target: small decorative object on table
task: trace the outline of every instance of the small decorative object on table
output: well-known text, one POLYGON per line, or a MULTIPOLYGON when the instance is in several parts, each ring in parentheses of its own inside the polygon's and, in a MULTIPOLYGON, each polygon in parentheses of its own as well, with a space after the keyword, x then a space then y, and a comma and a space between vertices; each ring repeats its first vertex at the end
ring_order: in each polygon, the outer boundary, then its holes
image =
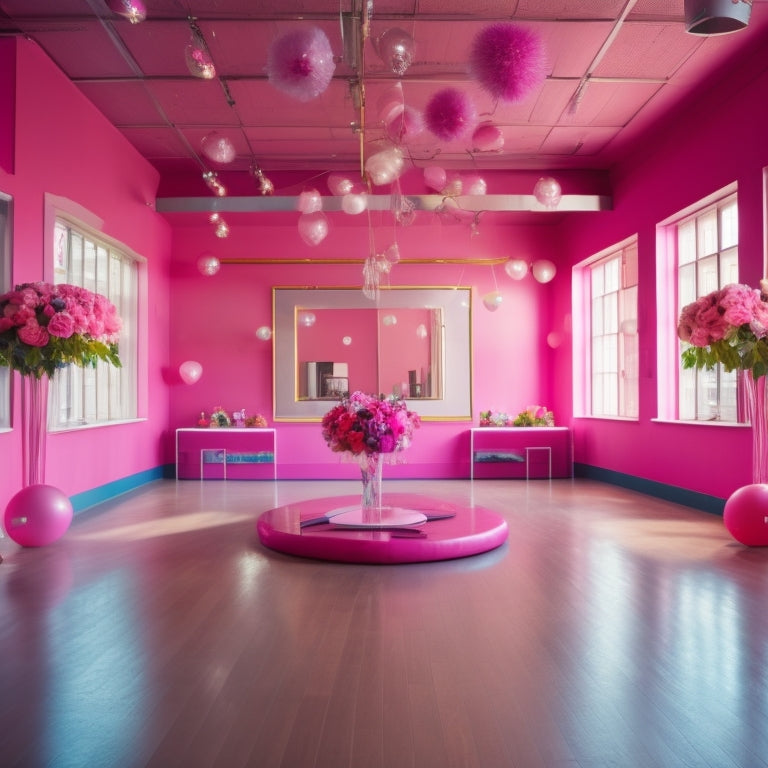
POLYGON ((380 521, 382 512, 381 497, 382 457, 392 457, 409 447, 414 430, 420 426, 419 415, 409 410, 405 401, 392 397, 385 398, 369 395, 356 391, 324 415, 322 422, 322 434, 332 451, 346 454, 354 458, 360 465, 363 485, 362 504, 362 522, 374 524, 380 521))
MULTIPOLYGON (((685 343, 681 355, 683 368, 711 369, 721 363, 726 372, 738 371, 747 413, 752 426, 753 445, 752 468, 752 480, 755 485, 768 483, 768 422, 766 418, 766 375, 768 368, 768 279, 760 281, 760 290, 739 284, 730 284, 696 300, 682 309, 678 324, 678 336, 685 343)), ((768 493, 751 493, 744 490, 752 486, 745 486, 734 493, 727 502, 724 513, 724 522, 731 535, 742 543, 768 545, 768 527, 764 524, 768 516, 768 493), (755 525, 744 521, 752 517, 762 532, 755 536, 755 525), (749 529, 749 535, 745 538, 740 532, 749 529)))
POLYGON ((5 527, 10 537, 23 546, 41 546, 51 543, 62 536, 70 524, 73 512, 71 502, 62 491, 45 483, 45 442, 47 427, 47 385, 58 369, 73 364, 82 367, 95 366, 99 359, 120 368, 117 343, 121 322, 115 307, 106 297, 75 285, 37 282, 17 285, 15 289, 0 296, 0 365, 18 371, 24 381, 21 403, 22 409, 23 489, 11 499, 5 513, 5 527))
POLYGON ((211 413, 210 428, 231 427, 231 420, 229 414, 220 406, 216 406, 211 413))
POLYGON ((246 417, 245 420, 245 426, 252 428, 265 428, 268 426, 267 421, 264 416, 260 414, 255 414, 257 415, 246 417))
POLYGON ((511 424, 516 427, 551 427, 555 425, 553 413, 544 406, 538 405, 534 405, 519 413, 511 424))
POLYGON ((481 411, 479 415, 479 425, 482 427, 504 427, 510 425, 510 420, 506 412, 499 412, 491 410, 481 411))

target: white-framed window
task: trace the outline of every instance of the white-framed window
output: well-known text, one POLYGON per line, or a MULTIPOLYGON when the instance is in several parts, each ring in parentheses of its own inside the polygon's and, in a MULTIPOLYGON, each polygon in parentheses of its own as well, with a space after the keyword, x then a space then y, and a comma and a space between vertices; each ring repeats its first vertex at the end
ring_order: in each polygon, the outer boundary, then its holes
POLYGON ((54 227, 54 282, 78 285, 105 296, 115 305, 122 322, 118 348, 122 367, 117 368, 100 360, 95 367, 82 368, 72 365, 58 371, 52 381, 49 405, 49 427, 52 431, 133 419, 137 417, 137 332, 138 310, 138 260, 124 248, 72 220, 57 216, 54 227))
MULTIPOLYGON (((11 280, 12 232, 12 198, 0 192, 0 294, 12 289, 11 280)), ((11 416, 10 398, 11 370, 3 365, 0 369, 0 429, 10 428, 11 416)))
MULTIPOLYGON (((671 224, 673 235, 667 241, 674 246, 675 268, 677 288, 676 312, 678 317, 682 308, 696 299, 728 284, 738 282, 738 208, 737 195, 733 193, 702 206, 671 224)), ((737 371, 726 373, 719 364, 712 370, 683 369, 680 360, 682 342, 677 343, 678 370, 677 375, 677 416, 679 420, 738 422, 737 371)), ((674 334, 676 325, 669 330, 674 334)))
POLYGON ((638 317, 637 297, 638 279, 636 238, 632 238, 593 257, 574 269, 574 320, 574 339, 579 339, 574 348, 575 413, 580 416, 637 419, 639 414, 638 317))

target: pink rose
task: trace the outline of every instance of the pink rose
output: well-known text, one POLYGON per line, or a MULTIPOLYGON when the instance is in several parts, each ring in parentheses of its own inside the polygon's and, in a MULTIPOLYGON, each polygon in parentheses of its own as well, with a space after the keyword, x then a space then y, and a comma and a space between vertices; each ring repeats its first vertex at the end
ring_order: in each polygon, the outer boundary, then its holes
POLYGON ((61 338, 68 338, 74 334, 74 323, 71 316, 63 311, 54 315, 49 322, 47 327, 49 334, 61 338))
POLYGON ((49 341, 49 335, 47 330, 40 326, 35 320, 31 320, 18 330, 19 339, 24 343, 30 346, 43 347, 47 345, 49 341))

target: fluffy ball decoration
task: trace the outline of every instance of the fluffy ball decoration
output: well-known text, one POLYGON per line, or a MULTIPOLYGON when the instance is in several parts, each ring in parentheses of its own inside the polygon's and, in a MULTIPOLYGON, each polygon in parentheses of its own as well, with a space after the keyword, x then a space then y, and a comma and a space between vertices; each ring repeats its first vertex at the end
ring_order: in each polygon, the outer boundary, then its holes
POLYGON ((431 133, 442 140, 449 141, 461 138, 473 130, 477 121, 477 112, 474 104, 470 97, 461 91, 451 88, 447 88, 434 94, 426 106, 424 116, 427 127, 431 133))
POLYGON ((539 36, 529 29, 510 23, 496 23, 488 26, 477 35, 472 46, 469 59, 469 73, 495 98, 509 102, 519 101, 532 90, 543 82, 546 74, 546 62, 543 44, 539 36))
POLYGON ((316 27, 292 31, 276 39, 270 46, 268 54, 267 69, 269 82, 280 91, 303 102, 314 99, 324 92, 328 86, 335 70, 335 64, 330 44, 324 32, 316 27))

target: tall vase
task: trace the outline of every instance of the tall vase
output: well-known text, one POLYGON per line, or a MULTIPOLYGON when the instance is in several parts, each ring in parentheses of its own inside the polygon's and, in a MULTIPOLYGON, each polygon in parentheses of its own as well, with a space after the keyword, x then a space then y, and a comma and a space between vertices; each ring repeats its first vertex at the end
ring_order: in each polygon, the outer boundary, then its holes
POLYGON ((45 483, 45 457, 47 426, 47 404, 48 378, 44 374, 39 378, 30 375, 21 377, 22 443, 22 489, 12 497, 6 508, 3 519, 6 531, 11 539, 22 546, 29 547, 45 546, 55 541, 65 533, 73 519, 73 508, 70 500, 63 491, 45 483))
POLYGON ((33 485, 45 483, 45 468, 47 425, 47 409, 48 377, 43 375, 39 378, 32 376, 23 376, 21 391, 23 470, 22 487, 33 485))
POLYGON ((762 376, 755 379, 750 371, 741 371, 741 378, 745 410, 752 427, 752 484, 759 484, 768 483, 768 411, 766 407, 766 377, 762 376))
POLYGON ((363 523, 376 523, 381 521, 381 502, 382 468, 383 464, 379 453, 364 455, 361 459, 362 496, 361 503, 363 523))

